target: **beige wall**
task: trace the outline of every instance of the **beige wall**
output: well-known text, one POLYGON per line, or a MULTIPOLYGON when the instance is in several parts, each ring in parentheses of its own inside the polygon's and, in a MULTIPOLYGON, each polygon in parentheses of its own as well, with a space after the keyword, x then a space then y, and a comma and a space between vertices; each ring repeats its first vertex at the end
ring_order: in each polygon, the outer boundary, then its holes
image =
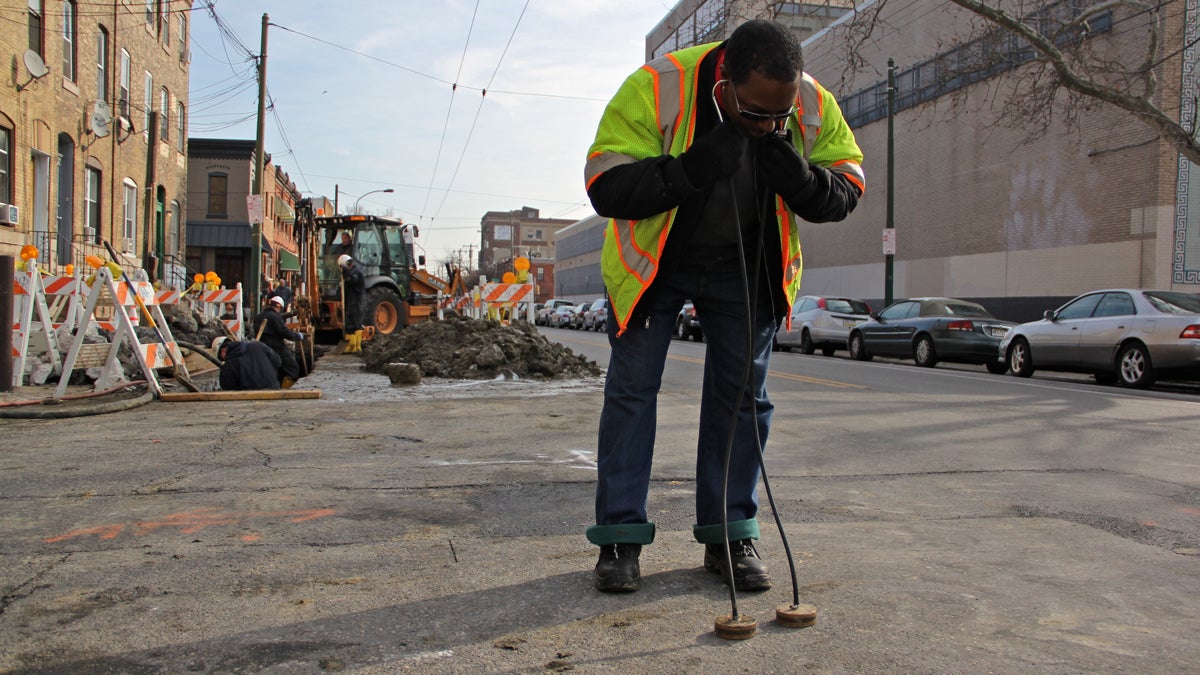
MULTIPOLYGON (((959 91, 962 98, 954 106, 949 96, 895 116, 895 224, 898 242, 894 295, 1010 296, 1069 295, 1102 286, 1170 286, 1178 156, 1148 127, 1115 108, 1082 111, 1077 128, 1068 128, 1058 110, 1046 136, 1034 137, 1020 125, 999 117, 999 102, 1007 95, 1006 83, 994 78, 959 91)), ((843 223, 803 225, 801 232, 805 261, 803 293, 847 293, 876 298, 884 296, 882 238, 887 206, 887 122, 885 118, 854 130, 865 155, 868 190, 857 211, 843 223)), ((808 70, 841 99, 886 77, 887 59, 893 56, 900 71, 934 55, 945 41, 929 37, 966 30, 967 20, 948 3, 921 0, 904 6, 905 16, 885 17, 880 37, 860 46, 858 53, 875 70, 846 79, 842 63, 848 38, 838 29, 804 45, 808 70)), ((1093 38, 1092 47, 1110 54, 1142 49, 1144 32, 1120 31, 1122 9, 1113 20, 1119 29, 1093 38)), ((1169 110, 1179 96, 1179 58, 1167 60, 1160 73, 1160 98, 1169 110)), ((1177 22, 1167 32, 1178 39, 1183 2, 1169 2, 1163 13, 1177 22)))
MULTIPOLYGON (((190 10, 191 0, 170 1, 170 44, 164 44, 156 25, 146 25, 143 3, 124 0, 78 3, 76 61, 78 74, 74 82, 63 76, 62 20, 64 3, 59 0, 45 0, 43 57, 50 73, 32 82, 21 55, 28 49, 27 16, 21 15, 26 3, 10 2, 9 19, 0 23, 0 52, 6 55, 0 83, 0 122, 12 131, 12 203, 21 208, 21 222, 16 228, 0 224, 0 254, 14 254, 30 239, 36 214, 43 212, 51 235, 57 230, 56 215, 60 197, 57 170, 58 136, 63 133, 74 142, 73 205, 72 227, 75 243, 82 243, 85 218, 85 166, 91 165, 102 171, 99 236, 124 250, 121 222, 124 181, 130 179, 138 186, 136 249, 139 257, 155 246, 153 226, 149 243, 145 240, 146 216, 152 212, 157 187, 164 188, 167 219, 172 200, 186 206, 186 154, 181 148, 176 118, 177 102, 188 99, 188 60, 180 58, 181 47, 176 12, 190 10), (127 50, 131 56, 130 101, 133 133, 114 120, 108 137, 93 135, 88 125, 97 97, 97 56, 99 27, 104 26, 109 34, 108 103, 116 115, 121 49, 127 50), (159 109, 161 86, 168 89, 168 137, 150 149, 144 130, 145 71, 153 75, 153 108, 159 109), (37 150, 51 156, 49 190, 35 195, 32 156, 37 150), (148 180, 148 152, 154 152, 155 174, 148 180)), ((75 258, 79 259, 94 246, 76 246, 75 258)), ((181 226, 178 252, 182 258, 184 234, 181 226)))

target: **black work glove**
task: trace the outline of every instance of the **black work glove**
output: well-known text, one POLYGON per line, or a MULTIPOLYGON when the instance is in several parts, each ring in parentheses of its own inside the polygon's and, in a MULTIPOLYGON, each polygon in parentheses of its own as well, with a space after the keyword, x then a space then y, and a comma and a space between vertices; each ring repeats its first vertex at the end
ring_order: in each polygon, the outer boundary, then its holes
POLYGON ((759 146, 757 155, 759 174, 773 191, 789 203, 806 198, 808 193, 815 187, 816 179, 809 164, 791 142, 791 129, 786 137, 772 133, 762 137, 758 142, 759 146))
POLYGON ((694 141, 690 148, 679 157, 686 179, 697 189, 707 188, 718 181, 735 173, 739 168, 749 140, 729 123, 722 123, 694 141))

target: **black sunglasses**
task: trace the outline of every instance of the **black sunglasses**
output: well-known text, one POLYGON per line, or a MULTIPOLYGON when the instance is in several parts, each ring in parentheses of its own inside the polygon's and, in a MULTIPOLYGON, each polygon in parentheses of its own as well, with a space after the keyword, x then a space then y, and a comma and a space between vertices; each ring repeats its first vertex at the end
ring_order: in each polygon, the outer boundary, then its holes
MULTIPOLYGON (((753 122, 777 122, 788 118, 797 112, 797 106, 793 105, 790 109, 785 112, 772 114, 749 111, 742 109, 736 93, 736 87, 731 87, 738 114, 744 119, 753 122)), ((716 84, 732 84, 727 80, 720 80, 716 84)))

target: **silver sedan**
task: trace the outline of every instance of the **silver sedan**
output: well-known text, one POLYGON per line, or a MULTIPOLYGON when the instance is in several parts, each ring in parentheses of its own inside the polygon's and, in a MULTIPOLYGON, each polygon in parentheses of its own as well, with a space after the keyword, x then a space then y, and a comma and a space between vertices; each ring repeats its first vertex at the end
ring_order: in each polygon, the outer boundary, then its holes
POLYGON ((1019 325, 1008 332, 999 346, 998 362, 1006 364, 1013 375, 1028 377, 1037 369, 1090 373, 1101 383, 1141 388, 1151 386, 1157 378, 1200 379, 1200 295, 1175 291, 1132 289, 1105 289, 1082 294, 1056 310, 1047 311, 1042 320, 1019 325))

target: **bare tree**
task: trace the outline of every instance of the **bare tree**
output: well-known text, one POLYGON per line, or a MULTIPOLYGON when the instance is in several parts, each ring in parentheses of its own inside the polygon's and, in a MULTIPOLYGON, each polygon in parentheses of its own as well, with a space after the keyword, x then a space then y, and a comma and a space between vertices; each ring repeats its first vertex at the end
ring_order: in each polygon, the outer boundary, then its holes
MULTIPOLYGON (((1184 2, 1168 0, 1155 5, 1137 0, 1100 0, 1089 5, 1041 0, 1018 0, 1002 3, 1012 11, 1000 8, 1001 3, 976 0, 949 0, 979 18, 975 33, 963 39, 951 37, 947 41, 969 51, 968 58, 960 59, 960 67, 1008 79, 1002 120, 1018 120, 1035 132, 1048 130, 1052 116, 1057 113, 1071 125, 1082 111, 1101 103, 1113 106, 1133 115, 1195 164, 1200 165, 1200 145, 1194 118, 1185 129, 1182 106, 1175 101, 1156 104, 1159 67, 1196 44, 1183 45, 1184 34, 1175 32, 1167 43, 1163 39, 1167 24, 1164 10, 1183 11, 1184 2), (1096 19, 1121 12, 1122 19, 1145 30, 1143 51, 1112 54, 1095 50, 1089 37, 1096 19), (1020 40, 1030 59, 1018 64, 1011 63, 1011 53, 995 47, 1014 38, 1020 40), (997 68, 997 61, 1009 59, 1008 68, 997 68)), ((860 72, 874 65, 863 63, 858 47, 869 42, 887 23, 889 0, 860 4, 839 28, 846 37, 843 58, 848 73, 860 72)), ((1199 112, 1196 91, 1183 93, 1191 98, 1193 112, 1199 112)))

